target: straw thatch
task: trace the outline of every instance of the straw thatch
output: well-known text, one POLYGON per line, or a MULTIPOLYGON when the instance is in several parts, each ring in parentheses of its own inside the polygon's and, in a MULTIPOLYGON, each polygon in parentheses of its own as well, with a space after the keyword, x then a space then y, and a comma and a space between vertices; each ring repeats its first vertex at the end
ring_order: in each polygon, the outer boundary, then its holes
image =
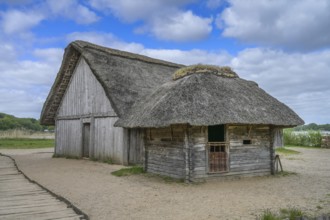
POLYGON ((175 72, 173 76, 173 80, 176 80, 186 76, 189 75, 196 73, 202 74, 202 73, 218 75, 219 76, 231 78, 237 78, 238 76, 230 67, 224 66, 225 67, 210 65, 203 65, 197 64, 199 65, 194 65, 185 67, 180 69, 175 72))
POLYGON ((56 114, 64 95, 79 59, 84 58, 90 67, 92 71, 103 87, 112 105, 118 116, 124 115, 131 107, 135 102, 145 95, 150 93, 153 89, 170 80, 173 72, 184 66, 131 53, 98 46, 84 41, 74 41, 66 48, 61 67, 49 94, 43 108, 41 115, 41 123, 47 125, 54 125, 56 114))
POLYGON ((265 92, 256 83, 235 77, 230 78, 213 74, 213 70, 209 71, 212 74, 207 74, 208 69, 204 69, 202 74, 194 73, 166 83, 157 89, 144 99, 133 106, 129 113, 120 118, 114 126, 133 128, 131 127, 165 127, 174 124, 187 124, 199 126, 222 124, 264 124, 288 127, 303 124, 303 120, 287 106, 265 92))

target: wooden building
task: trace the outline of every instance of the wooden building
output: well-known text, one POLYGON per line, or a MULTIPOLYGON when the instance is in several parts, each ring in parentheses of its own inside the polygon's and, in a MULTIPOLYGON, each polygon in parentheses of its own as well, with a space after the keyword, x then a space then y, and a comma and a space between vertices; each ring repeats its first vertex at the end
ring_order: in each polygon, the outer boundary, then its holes
POLYGON ((119 164, 144 164, 145 170, 149 172, 193 181, 213 176, 244 175, 260 175, 273 173, 274 145, 277 137, 281 137, 282 128, 303 124, 302 120, 288 107, 260 89, 256 83, 242 79, 228 67, 205 66, 201 65, 188 67, 143 56, 102 47, 82 41, 75 41, 66 48, 62 65, 42 111, 41 122, 48 125, 56 124, 56 143, 55 154, 65 156, 88 157, 100 159, 110 159, 119 164))

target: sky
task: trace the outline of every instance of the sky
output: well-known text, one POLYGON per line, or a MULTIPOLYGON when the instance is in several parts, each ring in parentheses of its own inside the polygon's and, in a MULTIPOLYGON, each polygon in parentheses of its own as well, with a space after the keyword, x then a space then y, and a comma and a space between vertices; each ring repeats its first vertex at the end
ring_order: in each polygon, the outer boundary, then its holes
POLYGON ((60 67, 65 47, 73 40, 83 40, 109 47, 187 65, 200 63, 231 67, 240 77, 257 82, 261 88, 291 108, 307 123, 330 124, 330 0, 324 0, 175 0, 0 0, 0 111, 20 117, 28 117, 39 118, 42 107, 60 67))

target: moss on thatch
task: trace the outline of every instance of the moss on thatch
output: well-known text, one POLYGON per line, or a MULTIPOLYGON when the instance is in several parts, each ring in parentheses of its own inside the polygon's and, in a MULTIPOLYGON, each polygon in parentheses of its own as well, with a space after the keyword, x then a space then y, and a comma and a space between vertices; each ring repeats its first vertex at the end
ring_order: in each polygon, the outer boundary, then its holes
POLYGON ((186 67, 184 67, 176 71, 173 75, 173 80, 176 80, 189 75, 194 74, 212 74, 228 78, 238 78, 238 76, 230 67, 224 66, 220 66, 208 65, 196 64, 198 65, 193 65, 186 67))

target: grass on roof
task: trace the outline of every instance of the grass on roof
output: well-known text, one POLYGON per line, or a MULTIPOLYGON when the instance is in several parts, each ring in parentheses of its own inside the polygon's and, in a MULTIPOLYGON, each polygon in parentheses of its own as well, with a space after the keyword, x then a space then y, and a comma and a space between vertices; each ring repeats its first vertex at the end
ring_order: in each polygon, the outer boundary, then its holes
POLYGON ((176 71, 173 76, 173 80, 175 80, 186 76, 191 74, 198 73, 209 73, 225 77, 230 78, 235 78, 239 77, 237 75, 230 67, 224 66, 207 65, 197 64, 199 65, 194 65, 182 68, 176 71))

